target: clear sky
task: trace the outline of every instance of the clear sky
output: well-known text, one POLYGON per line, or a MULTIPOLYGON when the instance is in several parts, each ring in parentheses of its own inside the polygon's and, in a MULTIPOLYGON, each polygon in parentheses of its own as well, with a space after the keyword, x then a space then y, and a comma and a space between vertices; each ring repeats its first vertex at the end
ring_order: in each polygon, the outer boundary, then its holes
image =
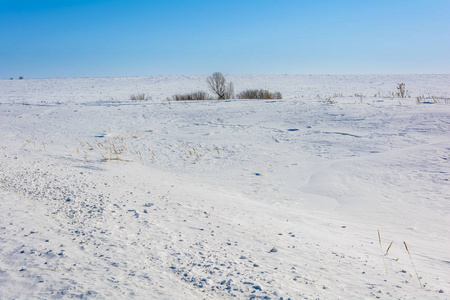
POLYGON ((450 73, 450 0, 208 0, 42 0, 0 0, 0 78, 23 76, 29 78, 177 75, 208 74, 217 71, 227 74, 359 74, 450 73))

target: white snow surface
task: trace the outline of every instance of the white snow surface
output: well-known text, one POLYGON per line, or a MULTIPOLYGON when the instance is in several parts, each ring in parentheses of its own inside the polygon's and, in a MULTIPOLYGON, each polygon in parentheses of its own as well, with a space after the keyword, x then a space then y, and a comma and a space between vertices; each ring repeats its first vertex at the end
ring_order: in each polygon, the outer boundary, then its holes
POLYGON ((167 101, 173 94, 207 89, 206 76, 0 80, 0 299, 56 299, 69 297, 95 299, 400 299, 447 299, 450 292, 450 75, 363 75, 359 76, 233 75, 226 78, 234 82, 236 93, 248 88, 262 88, 283 93, 281 100, 167 101), (398 83, 405 83, 409 98, 395 97, 398 83), (151 100, 131 102, 130 95, 144 92, 151 100), (418 105, 417 96, 424 97, 418 105))

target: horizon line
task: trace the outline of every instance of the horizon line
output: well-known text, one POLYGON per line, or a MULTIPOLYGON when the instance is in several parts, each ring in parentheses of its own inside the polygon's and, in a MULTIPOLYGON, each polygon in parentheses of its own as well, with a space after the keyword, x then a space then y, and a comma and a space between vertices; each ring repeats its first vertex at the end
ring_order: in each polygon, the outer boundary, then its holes
MULTIPOLYGON (((225 76, 282 76, 286 75, 295 76, 371 76, 382 75, 386 76, 390 75, 394 76, 399 75, 450 75, 450 73, 327 73, 308 74, 294 73, 253 73, 241 74, 222 74, 225 76)), ((135 75, 129 76, 125 75, 117 76, 86 76, 50 77, 28 77, 30 78, 23 77, 22 79, 13 77, 7 78, 0 78, 0 80, 14 81, 31 80, 37 80, 60 79, 86 79, 109 78, 129 78, 162 77, 176 77, 183 76, 187 77, 194 76, 209 76, 212 74, 174 74, 172 75, 135 75)))

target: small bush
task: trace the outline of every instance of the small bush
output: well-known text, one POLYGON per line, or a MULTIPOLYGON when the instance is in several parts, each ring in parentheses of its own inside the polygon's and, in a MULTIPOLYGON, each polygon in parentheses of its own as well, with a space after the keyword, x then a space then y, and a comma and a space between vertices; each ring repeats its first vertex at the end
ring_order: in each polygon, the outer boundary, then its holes
POLYGON ((152 98, 147 96, 146 97, 145 93, 140 93, 142 94, 134 94, 130 96, 130 100, 134 101, 143 100, 148 100, 152 98))
POLYGON ((338 102, 334 100, 330 97, 329 97, 325 99, 325 103, 330 104, 335 104, 338 102))
POLYGON ((398 92, 397 93, 397 97, 402 98, 407 98, 409 97, 408 90, 406 90, 406 87, 404 83, 399 83, 401 84, 398 84, 397 88, 398 92))
POLYGON ((238 94, 237 97, 239 99, 282 99, 282 96, 280 92, 274 92, 272 93, 267 90, 261 89, 248 89, 238 94))
POLYGON ((200 100, 213 100, 213 97, 203 91, 196 91, 196 92, 181 94, 177 94, 172 96, 172 99, 175 101, 181 101, 200 100))
POLYGON ((19 80, 23 80, 24 78, 25 77, 21 76, 20 75, 19 80))

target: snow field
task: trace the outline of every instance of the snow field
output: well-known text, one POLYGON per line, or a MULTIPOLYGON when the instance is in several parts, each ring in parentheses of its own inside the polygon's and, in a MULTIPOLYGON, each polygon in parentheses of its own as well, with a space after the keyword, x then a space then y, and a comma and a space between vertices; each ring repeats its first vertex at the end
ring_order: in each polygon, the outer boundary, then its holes
POLYGON ((176 93, 207 88, 204 76, 133 78, 97 78, 0 81, 0 167, 0 298, 59 298, 63 297, 192 299, 255 298, 279 299, 426 298, 445 299, 450 288, 449 253, 449 151, 450 107, 447 103, 449 75, 309 76, 284 75, 270 76, 229 76, 238 90, 248 88, 265 88, 283 93, 285 100, 252 100, 169 102, 164 99, 176 93), (400 82, 405 82, 412 98, 400 99, 389 96, 400 82), (438 103, 417 105, 415 97, 421 94, 438 96, 438 103), (143 92, 151 96, 150 101, 129 101, 129 95, 143 92), (421 289, 403 241, 407 244, 424 288, 421 289), (393 243, 383 261, 377 233, 380 229, 383 253, 393 243), (332 105, 325 100, 337 93, 332 105), (363 93, 363 101, 356 95, 363 93))

